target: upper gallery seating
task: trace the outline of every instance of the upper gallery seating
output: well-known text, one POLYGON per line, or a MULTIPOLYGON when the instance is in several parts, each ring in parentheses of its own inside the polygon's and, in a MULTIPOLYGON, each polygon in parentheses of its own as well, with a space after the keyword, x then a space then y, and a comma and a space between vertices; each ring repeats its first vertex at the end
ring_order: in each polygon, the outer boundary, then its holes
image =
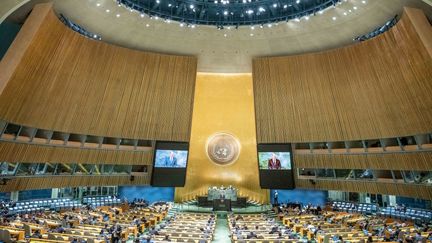
POLYGON ((432 210, 419 209, 409 208, 403 206, 401 207, 385 207, 380 209, 377 214, 382 216, 385 217, 389 217, 403 220, 422 221, 428 222, 431 221, 432 217, 432 210))
POLYGON ((4 205, 9 208, 9 213, 27 213, 39 211, 50 210, 54 210, 70 208, 75 207, 81 207, 82 203, 78 201, 67 198, 60 199, 46 199, 34 200, 22 201, 14 203, 11 202, 4 205))
POLYGON ((427 222, 432 219, 432 210, 409 208, 405 206, 393 206, 378 208, 375 204, 369 203, 357 203, 336 201, 332 203, 332 207, 333 211, 341 211, 357 213, 370 214, 375 214, 380 216, 393 218, 405 220, 419 221, 423 221, 427 222))
POLYGON ((378 209, 378 208, 375 204, 369 203, 356 203, 340 201, 336 201, 332 203, 332 207, 334 211, 339 211, 354 212, 368 214, 376 213, 378 209))
POLYGON ((109 196, 106 196, 102 197, 87 197, 83 198, 83 202, 84 204, 88 204, 95 207, 104 206, 110 206, 117 205, 121 203, 121 200, 117 198, 109 196))

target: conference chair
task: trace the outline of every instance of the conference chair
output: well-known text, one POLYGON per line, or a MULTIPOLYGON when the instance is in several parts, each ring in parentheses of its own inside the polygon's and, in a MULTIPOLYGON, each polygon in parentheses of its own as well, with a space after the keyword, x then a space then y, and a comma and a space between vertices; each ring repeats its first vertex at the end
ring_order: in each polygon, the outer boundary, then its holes
POLYGON ((25 237, 30 237, 32 235, 31 228, 29 225, 25 224, 23 224, 24 231, 25 233, 25 237))
POLYGON ((10 232, 7 230, 2 230, 0 233, 1 242, 2 240, 5 243, 11 243, 16 241, 12 240, 10 232))

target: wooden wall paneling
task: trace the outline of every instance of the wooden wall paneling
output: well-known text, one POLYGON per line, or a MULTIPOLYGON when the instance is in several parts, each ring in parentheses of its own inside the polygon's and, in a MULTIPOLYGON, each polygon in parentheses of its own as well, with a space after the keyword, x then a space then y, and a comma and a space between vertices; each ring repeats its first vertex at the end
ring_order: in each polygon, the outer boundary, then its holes
POLYGON ((105 164, 117 164, 138 165, 143 164, 148 165, 152 165, 153 151, 119 151, 111 150, 93 149, 71 148, 59 147, 42 145, 26 144, 10 142, 0 142, 0 161, 37 163, 50 162, 56 163, 60 162, 67 163, 82 163, 105 164))
MULTIPOLYGON (((426 44, 419 36, 418 31, 430 32, 430 28, 416 29, 411 20, 413 14, 423 14, 421 11, 409 15, 405 13, 397 25, 383 34, 370 40, 329 51, 294 56, 257 58, 253 60, 253 73, 258 143, 312 142, 357 140, 403 136, 427 133, 432 130, 432 81, 432 57, 426 50, 426 44)), ((430 25, 427 21, 424 25, 430 25)))
POLYGON ((295 168, 324 168, 347 169, 372 169, 395 170, 417 170, 430 171, 432 164, 432 152, 409 152, 407 153, 396 153, 366 154, 353 154, 349 155, 343 154, 294 154, 294 160, 295 168))
POLYGON ((197 61, 195 57, 167 55, 133 50, 115 46, 86 38, 64 26, 50 8, 46 17, 16 68, 0 98, 0 118, 12 122, 28 126, 64 132, 109 137, 155 140, 182 141, 189 141, 197 61))
POLYGON ((308 180, 300 179, 296 179, 296 187, 299 188, 319 190, 334 190, 352 192, 366 192, 375 194, 394 195, 402 196, 432 200, 432 187, 424 185, 405 184, 387 183, 371 181, 355 181, 333 180, 315 180, 315 186, 308 180))
POLYGON ((28 17, 28 24, 24 25, 9 48, 9 49, 14 51, 8 51, 0 61, 0 95, 6 86, 19 64, 26 52, 29 46, 32 42, 38 30, 44 22, 46 16, 52 7, 52 3, 45 4, 36 5, 32 11, 34 14, 28 17))
POLYGON ((82 186, 93 186, 136 185, 148 185, 150 182, 150 176, 135 176, 134 181, 131 181, 129 175, 126 176, 122 175, 114 175, 110 176, 61 176, 39 177, 25 177, 15 178, 7 182, 7 185, 0 185, 0 192, 5 192, 51 188, 77 187, 82 186))

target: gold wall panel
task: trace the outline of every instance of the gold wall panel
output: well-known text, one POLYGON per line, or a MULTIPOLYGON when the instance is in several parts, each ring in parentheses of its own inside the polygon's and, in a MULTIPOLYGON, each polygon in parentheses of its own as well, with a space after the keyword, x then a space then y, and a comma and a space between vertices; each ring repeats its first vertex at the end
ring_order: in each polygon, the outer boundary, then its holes
POLYGON ((267 203, 269 199, 269 191, 260 188, 259 181, 257 159, 256 134, 252 77, 250 74, 214 74, 198 73, 196 83, 189 155, 186 182, 185 187, 176 189, 176 202, 193 199, 198 195, 205 195, 209 186, 232 185, 239 189, 239 195, 263 203, 267 203), (218 165, 209 159, 206 152, 206 145, 208 137, 219 132, 223 132, 234 135, 239 140, 241 145, 240 154, 236 162, 226 165, 218 165))

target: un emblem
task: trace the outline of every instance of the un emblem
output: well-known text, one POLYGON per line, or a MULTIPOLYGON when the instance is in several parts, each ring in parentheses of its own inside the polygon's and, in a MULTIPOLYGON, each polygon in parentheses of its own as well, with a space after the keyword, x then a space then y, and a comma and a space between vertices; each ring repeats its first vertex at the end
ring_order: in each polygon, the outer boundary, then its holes
POLYGON ((210 160, 220 165, 225 165, 230 164, 234 162, 238 159, 240 152, 240 143, 238 139, 232 135, 227 133, 216 133, 209 137, 207 141, 206 147, 206 151, 208 156, 210 160))

